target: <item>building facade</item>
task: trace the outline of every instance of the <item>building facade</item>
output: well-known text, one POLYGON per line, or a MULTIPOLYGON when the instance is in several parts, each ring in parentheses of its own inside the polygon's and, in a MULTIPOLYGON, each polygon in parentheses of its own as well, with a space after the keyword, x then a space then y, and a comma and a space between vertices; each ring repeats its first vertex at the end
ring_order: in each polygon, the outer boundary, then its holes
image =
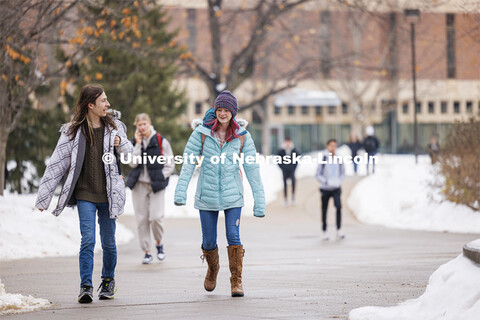
MULTIPOLYGON (((413 101, 411 45, 411 28, 400 7, 385 7, 365 13, 348 10, 340 6, 325 4, 330 2, 319 1, 317 6, 305 6, 285 14, 281 24, 274 24, 270 33, 275 34, 280 49, 268 54, 253 76, 235 91, 241 106, 248 103, 265 84, 271 82, 275 72, 284 70, 286 63, 278 56, 286 56, 293 62, 307 55, 318 60, 316 73, 297 82, 297 88, 307 91, 333 91, 339 96, 339 103, 326 105, 293 103, 279 106, 274 95, 267 101, 261 110, 257 108, 240 111, 239 116, 247 119, 256 144, 266 153, 274 153, 286 137, 292 138, 302 153, 323 148, 328 139, 335 138, 341 143, 348 142, 351 131, 362 137, 365 126, 374 125, 383 152, 404 153, 413 152, 413 125, 415 107, 413 101), (282 24, 290 29, 284 34, 280 31, 282 24)), ((421 8, 420 18, 415 24, 418 138, 419 151, 423 152, 431 136, 437 136, 442 144, 452 123, 480 116, 480 11, 476 8, 448 5, 421 8)), ((211 59, 210 39, 207 7, 202 1, 187 1, 180 5, 174 1, 163 1, 172 21, 172 27, 179 29, 178 38, 207 70, 211 59)), ((181 121, 186 124, 195 118, 201 117, 209 107, 209 94, 204 82, 193 74, 178 78, 178 83, 185 88, 190 101, 189 108, 181 121)), ((226 57, 236 51, 251 31, 247 24, 230 31, 225 39, 226 57)), ((235 12, 253 1, 232 1, 221 10, 235 12)), ((265 47, 260 48, 258 54, 264 56, 272 42, 267 41, 265 47)), ((251 19, 246 12, 243 20, 251 19)), ((236 17, 242 21, 243 12, 236 17)))

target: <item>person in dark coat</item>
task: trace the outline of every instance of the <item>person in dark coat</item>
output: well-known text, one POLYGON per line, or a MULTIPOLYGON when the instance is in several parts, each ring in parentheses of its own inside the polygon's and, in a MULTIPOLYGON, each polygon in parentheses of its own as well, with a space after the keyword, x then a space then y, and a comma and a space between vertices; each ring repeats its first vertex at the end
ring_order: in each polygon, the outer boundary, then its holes
MULTIPOLYGON (((357 156, 358 152, 362 147, 362 143, 359 141, 358 136, 354 133, 352 132, 350 135, 350 140, 348 144, 347 144, 351 151, 351 153, 352 159, 353 159, 357 156)), ((354 161, 353 160, 354 171, 355 174, 357 174, 358 164, 354 161)))
MULTIPOLYGON (((285 206, 289 205, 288 201, 287 190, 287 180, 290 179, 292 187, 291 200, 291 204, 295 206, 295 171, 298 163, 282 163, 286 161, 282 161, 279 165, 281 169, 283 174, 284 188, 284 196, 285 206)), ((293 142, 290 138, 286 138, 284 142, 284 148, 280 149, 277 154, 281 157, 289 156, 293 159, 294 154, 298 155, 299 154, 295 147, 293 142)))
MULTIPOLYGON (((363 146, 368 155, 367 165, 366 170, 367 168, 367 176, 369 173, 369 168, 370 156, 375 156, 377 153, 378 149, 380 145, 379 140, 375 137, 374 133, 374 129, 373 126, 368 126, 366 129, 366 133, 367 137, 365 138, 363 142, 363 146)), ((375 173, 375 161, 376 160, 372 159, 372 174, 375 173)))

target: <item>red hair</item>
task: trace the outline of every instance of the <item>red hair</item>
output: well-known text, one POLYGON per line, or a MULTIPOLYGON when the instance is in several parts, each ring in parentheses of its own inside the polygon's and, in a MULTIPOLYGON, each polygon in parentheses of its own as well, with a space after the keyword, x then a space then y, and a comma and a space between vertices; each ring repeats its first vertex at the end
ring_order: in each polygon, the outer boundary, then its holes
MULTIPOLYGON (((236 133, 239 128, 239 126, 237 122, 232 118, 226 131, 226 142, 230 142, 234 139, 239 138, 239 135, 236 133)), ((217 118, 215 118, 205 123, 209 126, 212 125, 211 132, 212 137, 216 131, 220 128, 220 123, 217 118)))

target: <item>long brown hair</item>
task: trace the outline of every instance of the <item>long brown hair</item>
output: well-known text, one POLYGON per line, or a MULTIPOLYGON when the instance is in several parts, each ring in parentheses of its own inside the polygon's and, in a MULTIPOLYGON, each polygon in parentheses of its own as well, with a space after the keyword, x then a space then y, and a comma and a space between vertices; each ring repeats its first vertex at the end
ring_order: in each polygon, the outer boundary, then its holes
MULTIPOLYGON (((74 109, 74 115, 69 128, 68 133, 71 137, 72 141, 75 137, 79 128, 81 128, 82 132, 86 138, 88 143, 93 146, 95 142, 93 130, 92 126, 87 117, 88 110, 88 104, 91 103, 95 104, 96 100, 104 91, 103 86, 97 85, 87 84, 81 88, 79 97, 74 109)), ((117 129, 114 119, 108 114, 104 117, 100 117, 100 121, 102 122, 105 127, 109 126, 113 128, 113 129, 117 129)))

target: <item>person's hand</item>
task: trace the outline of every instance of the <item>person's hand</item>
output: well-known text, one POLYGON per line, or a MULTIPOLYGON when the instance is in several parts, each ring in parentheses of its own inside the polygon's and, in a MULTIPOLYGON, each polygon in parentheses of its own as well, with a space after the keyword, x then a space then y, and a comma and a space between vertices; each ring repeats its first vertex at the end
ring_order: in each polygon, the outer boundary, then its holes
POLYGON ((254 208, 254 216, 260 218, 266 217, 265 216, 265 210, 260 209, 256 209, 256 211, 254 208))
POLYGON ((175 202, 175 205, 178 206, 183 206, 186 204, 175 202))
POLYGON ((118 147, 120 144, 121 138, 117 135, 116 137, 115 135, 114 142, 114 147, 118 147))
POLYGON ((136 130, 134 137, 136 142, 136 144, 141 144, 142 139, 142 135, 139 130, 136 130))
POLYGON ((43 209, 37 209, 41 212, 43 212, 45 210, 43 209))

